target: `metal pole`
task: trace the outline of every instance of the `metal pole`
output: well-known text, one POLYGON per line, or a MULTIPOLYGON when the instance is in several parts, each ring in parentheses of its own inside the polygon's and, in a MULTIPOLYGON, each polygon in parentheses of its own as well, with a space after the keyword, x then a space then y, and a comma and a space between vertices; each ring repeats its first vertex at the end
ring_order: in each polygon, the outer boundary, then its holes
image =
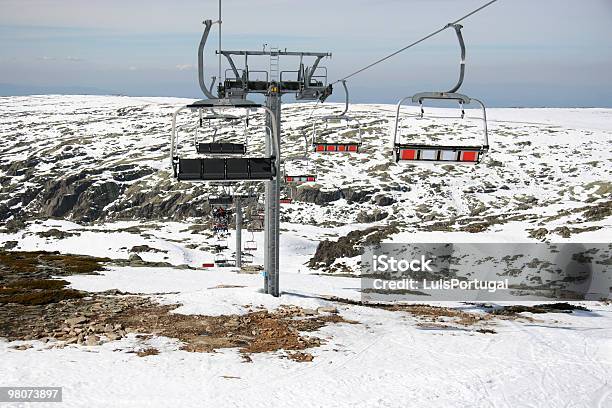
MULTIPOLYGON (((270 199, 271 181, 266 181, 264 187, 264 283, 263 287, 264 293, 268 294, 268 284, 270 269, 270 254, 268 250, 270 242, 270 199)), ((265 139, 265 152, 266 158, 270 156, 272 147, 270 139, 275 136, 271 134, 271 137, 265 139)), ((266 130, 271 128, 270 114, 266 111, 266 130)))
POLYGON ((219 84, 221 84, 222 78, 221 79, 222 65, 222 54, 221 56, 222 43, 222 0, 219 0, 218 8, 219 14, 219 19, 218 17, 219 24, 219 28, 218 49, 219 54, 218 59, 218 78, 219 84))
POLYGON ((236 199, 235 203, 236 219, 236 250, 235 252, 236 256, 235 260, 235 264, 237 268, 241 268, 242 264, 242 223, 243 219, 241 203, 240 199, 236 199))
MULTIPOLYGON (((265 237, 267 240, 265 247, 265 254, 268 258, 264 260, 264 266, 266 273, 266 293, 270 294, 276 297, 280 296, 279 283, 279 276, 280 212, 280 181, 281 175, 277 174, 273 180, 266 183, 266 230, 265 237)), ((266 120, 271 125, 272 120, 276 122, 277 135, 278 139, 277 143, 280 145, 280 128, 281 106, 281 97, 276 84, 273 84, 266 98, 266 105, 270 110, 273 115, 268 114, 266 120)), ((279 164, 281 159, 280 154, 280 150, 276 152, 277 169, 280 168, 279 164)))

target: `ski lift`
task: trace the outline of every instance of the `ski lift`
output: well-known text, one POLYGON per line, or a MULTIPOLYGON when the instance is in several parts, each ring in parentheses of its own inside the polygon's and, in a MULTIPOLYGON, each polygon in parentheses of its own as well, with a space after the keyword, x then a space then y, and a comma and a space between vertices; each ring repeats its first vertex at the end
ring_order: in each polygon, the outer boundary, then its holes
POLYGON ((251 236, 250 240, 245 241, 244 247, 244 251, 248 252, 253 251, 257 251, 257 243, 254 239, 254 234, 255 233, 251 232, 251 236))
MULTIPOLYGON (((452 89, 446 92, 424 92, 403 98, 398 102, 394 128, 394 153, 396 162, 403 161, 477 163, 481 161, 489 150, 488 131, 485 105, 480 100, 457 93, 463 82, 465 71, 465 45, 461 31, 463 27, 458 24, 450 24, 446 27, 453 27, 459 42, 461 52, 460 73, 458 82, 452 89), (427 143, 417 143, 403 142, 399 131, 400 109, 408 99, 414 104, 418 103, 420 108, 420 114, 416 115, 418 119, 423 119, 425 115, 423 102, 429 100, 453 101, 458 102, 461 114, 459 118, 464 119, 465 115, 465 106, 473 102, 479 105, 482 111, 481 119, 483 123, 483 140, 481 145, 435 145, 427 143)), ((428 116, 428 118, 450 118, 447 116, 428 116)))
POLYGON ((358 152, 362 144, 362 127, 361 122, 357 119, 347 115, 349 107, 349 95, 346 80, 341 80, 345 93, 345 108, 343 112, 338 115, 333 115, 325 116, 319 119, 324 123, 324 128, 319 134, 317 131, 317 121, 313 122, 312 138, 312 143, 315 152, 358 152), (334 142, 320 140, 322 135, 330 134, 332 131, 328 125, 335 122, 346 122, 346 128, 344 134, 356 132, 358 138, 357 142, 346 141, 334 142))
POLYGON ((247 264, 252 264, 254 261, 254 255, 250 253, 246 252, 245 252, 243 253, 242 254, 242 263, 247 264))
POLYGON ((303 135, 305 143, 305 148, 303 156, 286 159, 283 163, 283 171, 285 183, 292 183, 299 184, 307 182, 315 182, 317 178, 316 173, 316 168, 314 162, 309 159, 308 154, 308 140, 305 134, 303 135), (287 163, 290 162, 289 170, 287 170, 287 163))
MULTIPOLYGON (((269 155, 261 157, 236 157, 234 152, 212 153, 208 151, 198 154, 215 155, 215 157, 180 157, 177 150, 178 141, 176 125, 176 119, 181 110, 188 109, 199 111, 203 109, 240 108, 249 110, 261 107, 261 105, 242 99, 209 99, 194 102, 175 111, 172 120, 171 149, 171 161, 175 178, 182 181, 215 181, 224 180, 228 181, 271 180, 276 176, 277 170, 276 158, 280 149, 278 139, 272 131, 266 133, 266 137, 270 138, 271 151, 269 155)), ((272 126, 277 126, 273 121, 272 126)))
POLYGON ((214 255, 214 263, 217 265, 221 264, 225 264, 227 261, 227 257, 225 253, 221 252, 214 255))
POLYGON ((225 253, 218 253, 216 254, 215 255, 214 262, 215 266, 220 267, 230 267, 234 266, 234 265, 231 260, 230 261, 225 253))
POLYGON ((293 203, 293 199, 291 196, 291 190, 289 190, 289 193, 283 192, 279 199, 280 204, 289 204, 293 203))
POLYGON ((214 245, 215 249, 221 251, 229 248, 228 244, 227 239, 226 237, 221 235, 217 235, 214 245))

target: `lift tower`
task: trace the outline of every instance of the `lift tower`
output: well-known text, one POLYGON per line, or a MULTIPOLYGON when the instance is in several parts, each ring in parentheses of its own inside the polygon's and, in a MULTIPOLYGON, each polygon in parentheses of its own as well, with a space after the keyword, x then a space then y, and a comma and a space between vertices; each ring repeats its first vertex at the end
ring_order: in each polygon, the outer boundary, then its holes
MULTIPOLYGON (((248 94, 262 94, 265 98, 267 131, 277 130, 279 148, 282 134, 281 129, 281 103, 283 94, 294 94, 297 100, 307 101, 316 100, 324 101, 332 93, 332 87, 327 82, 327 69, 319 64, 323 58, 330 57, 332 53, 291 51, 264 48, 260 51, 234 50, 222 50, 220 45, 216 52, 220 61, 223 56, 230 67, 224 72, 219 69, 219 78, 213 77, 211 85, 207 88, 204 72, 204 49, 212 26, 216 23, 221 24, 221 19, 215 22, 208 20, 204 21, 205 29, 201 39, 198 51, 198 69, 200 89, 211 100, 216 100, 216 106, 222 105, 224 100, 229 105, 239 106, 241 100, 249 103, 246 98, 248 94), (269 70, 249 70, 249 59, 269 57, 269 70), (296 70, 284 71, 280 69, 280 58, 292 57, 299 60, 296 70), (213 94, 214 83, 218 80, 217 95, 213 94), (239 58, 243 61, 239 69, 234 60, 239 58), (307 59, 312 61, 310 66, 304 65, 307 59)), ((280 225, 280 183, 281 177, 277 176, 265 182, 264 292, 279 297, 279 247, 280 225)), ((274 134, 266 139, 266 156, 271 155, 275 149, 277 167, 280 171, 281 151, 272 146, 274 134)))

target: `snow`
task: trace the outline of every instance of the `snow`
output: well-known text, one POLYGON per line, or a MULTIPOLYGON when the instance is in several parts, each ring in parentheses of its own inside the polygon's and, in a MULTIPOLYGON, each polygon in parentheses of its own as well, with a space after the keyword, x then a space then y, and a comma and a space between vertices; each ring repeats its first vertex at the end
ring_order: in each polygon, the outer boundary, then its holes
MULTIPOLYGON (((154 338, 143 342, 133 337, 95 347, 70 347, 48 350, 40 342, 26 352, 9 349, 9 343, 0 342, 0 367, 6 384, 51 385, 64 386, 64 405, 68 407, 91 406, 239 406, 258 407, 281 406, 327 407, 484 406, 506 407, 515 406, 609 406, 612 402, 609 380, 612 376, 612 309, 590 303, 593 312, 537 315, 532 323, 501 321, 494 327, 498 334, 491 335, 458 329, 427 329, 416 326, 416 320, 407 314, 364 307, 340 306, 341 316, 361 323, 326 326, 315 334, 327 341, 323 346, 310 350, 315 357, 313 363, 297 363, 279 358, 282 352, 252 355, 253 363, 244 363, 234 349, 211 354, 180 351, 176 342, 165 338, 154 338), (152 346, 159 348, 159 355, 142 358, 124 351, 152 346)), ((183 290, 178 298, 190 306, 179 309, 180 313, 233 313, 232 304, 251 303, 272 307, 287 303, 314 306, 317 300, 288 295, 276 299, 256 293, 257 277, 182 271, 134 269, 109 271, 101 277, 72 277, 73 287, 95 289, 118 287, 122 289, 138 288, 145 291, 183 290), (221 282, 249 284, 249 289, 203 289, 208 285, 221 282)), ((296 284, 305 292, 330 290, 324 279, 299 280, 296 276, 285 276, 282 282, 289 288, 296 284)), ((335 288, 344 286, 343 278, 337 278, 335 288)))
MULTIPOLYGON (((147 340, 130 337, 94 347, 73 346, 49 349, 47 343, 29 342, 35 347, 21 352, 10 347, 24 343, 0 341, 0 371, 3 385, 63 386, 65 407, 165 407, 169 406, 320 407, 445 407, 457 406, 612 407, 612 306, 596 302, 584 303, 592 312, 533 314, 533 320, 496 320, 495 334, 481 334, 469 328, 425 328, 410 314, 330 302, 330 296, 359 300, 359 278, 321 275, 306 266, 321 239, 336 239, 351 231, 389 223, 357 224, 356 213, 378 208, 370 201, 356 205, 343 198, 323 206, 307 203, 283 205, 281 248, 281 296, 277 299, 262 293, 263 279, 260 274, 241 274, 232 268, 199 268, 214 258, 211 235, 187 230, 197 219, 178 222, 109 220, 91 224, 55 219, 31 222, 19 233, 0 233, 0 247, 7 241, 19 241, 16 250, 43 250, 127 259, 133 246, 146 245, 164 252, 141 252, 144 261, 169 263, 166 267, 109 266, 101 275, 77 275, 64 278, 76 289, 98 292, 112 289, 143 294, 165 304, 180 304, 175 313, 217 315, 246 313, 250 307, 277 308, 283 304, 311 308, 334 305, 343 317, 359 324, 331 324, 312 334, 325 340, 323 346, 307 350, 316 357, 310 364, 280 358, 285 352, 254 354, 252 363, 244 363, 238 351, 230 348, 213 353, 187 353, 176 340, 157 336, 147 340), (53 228, 80 234, 57 240, 36 235, 53 228), (159 349, 161 354, 142 358, 126 351, 152 346, 159 349), (195 269, 178 269, 181 264, 195 269)), ((390 161, 394 105, 352 105, 349 113, 364 123, 364 155, 352 156, 313 154, 318 181, 327 191, 339 188, 376 188, 391 194, 397 203, 383 208, 401 224, 401 231, 387 238, 386 242, 535 242, 529 229, 573 226, 586 229, 565 238, 553 232, 546 238, 554 242, 610 242, 611 219, 587 220, 572 211, 611 200, 609 191, 598 192, 598 183, 611 182, 612 109, 489 109, 491 152, 484 165, 446 169, 433 165, 396 165, 390 161), (432 231, 419 211, 421 205, 440 220, 479 221, 478 217, 513 215, 524 218, 494 225, 478 234, 461 231, 432 231), (534 205, 523 206, 527 196, 537 199, 534 205), (489 184, 509 189, 482 190, 489 184), (391 190, 395 186, 410 186, 410 191, 391 190)), ((36 174, 74 174, 104 162, 104 167, 128 163, 159 171, 142 180, 120 182, 152 189, 168 172, 169 113, 189 101, 177 98, 147 98, 72 96, 1 98, 0 132, 12 135, 1 151, 6 164, 28 159, 33 150, 44 160, 36 167, 36 174), (84 155, 53 162, 50 157, 61 154, 67 143, 84 155), (118 117, 120 109, 130 114, 118 117)), ((304 124, 313 104, 286 105, 283 126, 287 133, 284 149, 302 155, 304 124)), ((454 143, 480 139, 471 127, 453 125, 458 135, 454 143)), ((401 130, 405 136, 432 122, 404 119, 401 130)), ((252 233, 258 247, 253 263, 263 264, 263 232, 252 233)), ((341 110, 341 105, 327 104, 316 112, 322 116, 341 110)), ((257 133, 248 147, 254 151, 263 147, 263 132, 257 133)), ((449 302, 434 303, 476 312, 475 306, 449 302)), ((358 257, 337 260, 356 272, 358 257)), ((11 184, 28 187, 20 176, 11 176, 11 184)), ((233 232, 228 239, 228 255, 236 249, 233 232)), ((112 180, 112 175, 103 171, 95 181, 112 180)), ((18 193, 12 192, 0 197, 0 205, 18 193)), ((447 114, 447 110, 431 109, 427 112, 447 114)), ((180 116, 186 125, 188 113, 180 116)), ((445 120, 434 122, 447 127, 445 120)))

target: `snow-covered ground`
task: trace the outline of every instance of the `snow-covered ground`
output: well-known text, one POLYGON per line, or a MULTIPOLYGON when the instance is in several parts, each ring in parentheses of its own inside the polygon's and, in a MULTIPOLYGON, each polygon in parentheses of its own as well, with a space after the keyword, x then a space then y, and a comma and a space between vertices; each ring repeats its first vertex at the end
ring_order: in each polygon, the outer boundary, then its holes
MULTIPOLYGON (((321 347, 309 350, 315 357, 313 363, 298 363, 279 358, 283 352, 252 355, 252 363, 244 363, 237 351, 230 349, 211 354, 181 351, 176 341, 158 337, 143 341, 133 337, 95 347, 68 346, 63 349, 47 349, 48 344, 34 342, 34 348, 23 351, 10 350, 11 343, 0 342, 0 369, 3 373, 2 384, 52 385, 64 387, 64 405, 73 407, 90 406, 234 406, 257 407, 283 406, 326 407, 488 406, 503 407, 529 406, 538 407, 574 406, 579 407, 606 407, 612 405, 612 307, 588 302, 591 312, 533 315, 534 321, 497 321, 493 327, 497 334, 485 334, 462 328, 431 328, 418 326, 418 320, 408 314, 358 306, 337 305, 342 316, 360 323, 327 326, 314 334, 326 341, 321 347), (161 351, 159 355, 142 358, 124 351, 152 345, 161 351)), ((149 293, 175 292, 179 294, 155 295, 162 302, 181 302, 178 313, 224 314, 242 312, 242 305, 249 304, 273 308, 283 304, 293 304, 311 308, 331 303, 314 296, 321 295, 356 296, 359 283, 355 278, 324 277, 297 273, 284 273, 281 280, 285 293, 278 299, 259 293, 261 277, 218 271, 192 271, 167 268, 113 268, 101 276, 75 276, 68 278, 74 288, 98 291, 112 288, 149 293), (219 284, 245 286, 238 288, 212 289, 219 284)), ((466 305, 449 304, 468 311, 477 309, 466 305)))
MULTIPOLYGON (((371 197, 361 201, 340 198, 284 206, 281 242, 281 298, 261 294, 263 279, 259 274, 240 274, 230 268, 198 268, 214 259, 211 234, 190 229, 194 223, 202 223, 201 198, 208 188, 172 182, 168 172, 169 113, 186 100, 166 98, 82 97, 43 96, 0 99, 0 132, 7 142, 2 145, 0 208, 6 222, 20 217, 38 218, 17 231, 0 231, 0 247, 13 240, 16 250, 43 250, 127 259, 133 246, 145 245, 162 251, 139 253, 143 260, 197 268, 111 266, 100 275, 63 276, 76 289, 98 292, 110 289, 147 294, 163 304, 181 303, 175 313, 215 315, 246 313, 248 304, 273 309, 286 304, 312 309, 333 304, 342 316, 359 324, 333 323, 312 334, 325 340, 323 346, 308 350, 315 360, 301 363, 281 358, 283 352, 252 354, 252 363, 245 363, 236 349, 224 349, 212 354, 182 351, 177 340, 160 337, 143 340, 134 336, 92 347, 71 345, 59 350, 37 341, 27 350, 14 350, 20 342, 0 341, 0 385, 64 386, 64 407, 142 406, 339 407, 470 407, 612 407, 612 305, 585 301, 590 311, 525 315, 534 319, 496 320, 492 323, 495 334, 477 332, 474 327, 427 327, 409 313, 331 302, 329 296, 359 300, 360 280, 356 277, 319 275, 307 266, 320 240, 341 237, 353 230, 397 222, 400 232, 387 237, 386 242, 532 242, 543 239, 555 242, 610 242, 612 218, 590 209, 606 209, 612 194, 612 109, 489 109, 491 154, 478 166, 395 165, 391 157, 390 127, 396 107, 387 105, 353 105, 350 112, 364 123, 363 154, 355 157, 313 155, 319 181, 304 186, 332 192, 343 189, 372 190, 371 197), (357 214, 382 208, 388 216, 380 222, 357 222, 357 214), (151 345, 162 353, 144 358, 124 351, 151 345), (53 229, 74 234, 59 238, 38 235, 53 229), (381 207, 375 203, 379 195, 389 196, 393 202, 381 207), (485 223, 476 234, 462 227, 485 223), (98 207, 86 201, 102 196, 98 207)), ((284 112, 285 149, 300 155, 311 106, 287 105, 284 112)), ((447 124, 445 120, 413 123, 406 119, 401 127, 404 135, 426 127, 434 139, 442 132, 457 130, 454 142, 465 142, 479 123, 447 124)), ((263 232, 251 235, 258 245, 253 263, 263 264, 263 232)), ((446 302, 438 304, 482 314, 476 306, 446 302)), ((263 136, 255 136, 248 149, 261 149, 263 136)), ((339 109, 333 105, 321 108, 322 115, 339 109)), ((228 254, 234 250, 234 237, 230 233, 228 254)), ((355 268, 357 258, 340 260, 355 268)))

